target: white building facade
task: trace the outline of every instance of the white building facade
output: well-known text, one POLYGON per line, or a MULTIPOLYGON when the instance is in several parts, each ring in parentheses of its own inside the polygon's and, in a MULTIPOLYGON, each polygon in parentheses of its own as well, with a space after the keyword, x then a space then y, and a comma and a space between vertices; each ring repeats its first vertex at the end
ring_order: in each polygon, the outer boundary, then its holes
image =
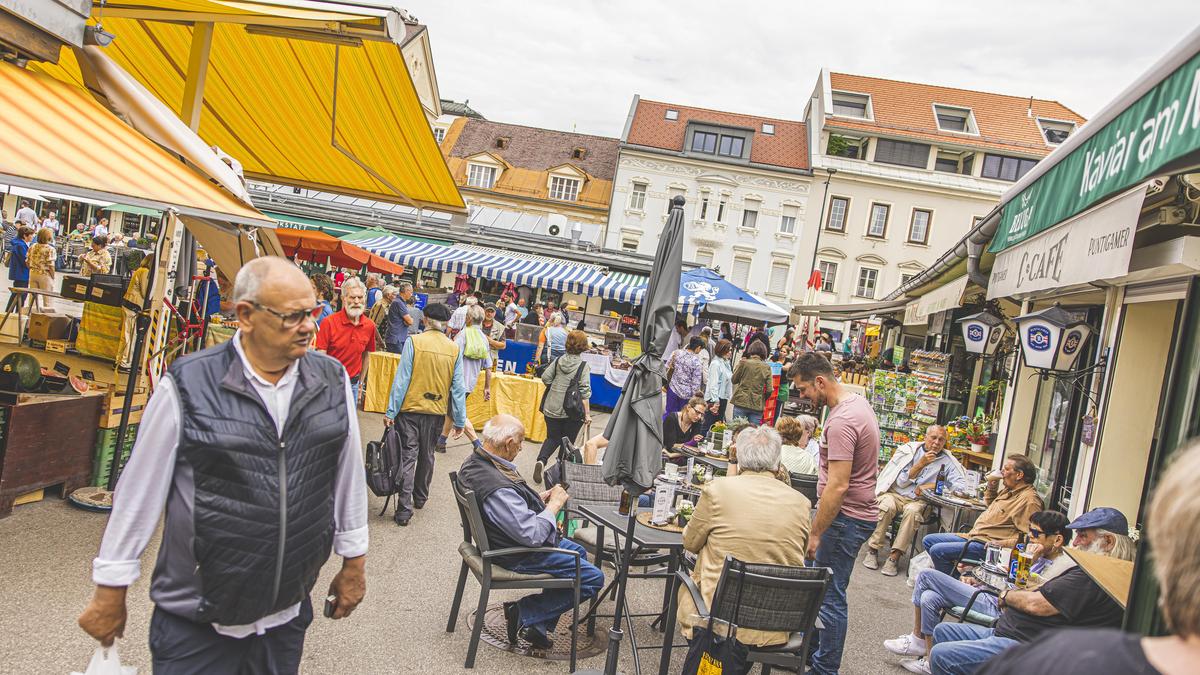
MULTIPOLYGON (((821 230, 816 260, 824 281, 812 304, 830 305, 877 301, 934 262, 997 204, 1000 194, 1081 124, 1084 119, 1056 102, 834 73, 823 69, 806 109, 816 190, 820 193, 809 210, 808 228, 821 230)), ((792 294, 802 296, 806 279, 797 279, 792 294)))
POLYGON ((605 237, 605 247, 653 255, 667 218, 670 202, 676 196, 684 196, 686 225, 683 259, 718 271, 731 283, 784 306, 792 304, 796 278, 807 279, 815 229, 804 226, 810 207, 811 175, 809 171, 805 124, 798 122, 755 117, 635 99, 622 139, 605 237))

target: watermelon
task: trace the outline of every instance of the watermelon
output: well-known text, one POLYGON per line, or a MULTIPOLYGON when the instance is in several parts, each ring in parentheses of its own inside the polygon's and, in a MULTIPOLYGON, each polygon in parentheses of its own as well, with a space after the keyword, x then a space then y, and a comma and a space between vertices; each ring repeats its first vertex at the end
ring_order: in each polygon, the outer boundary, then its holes
POLYGON ((7 373, 13 373, 17 375, 21 388, 28 391, 38 388, 42 380, 41 366, 38 360, 32 355, 22 352, 11 352, 0 360, 0 371, 7 373))
POLYGON ((73 375, 69 377, 69 384, 77 393, 82 394, 86 393, 89 389, 89 385, 87 381, 79 377, 73 375))

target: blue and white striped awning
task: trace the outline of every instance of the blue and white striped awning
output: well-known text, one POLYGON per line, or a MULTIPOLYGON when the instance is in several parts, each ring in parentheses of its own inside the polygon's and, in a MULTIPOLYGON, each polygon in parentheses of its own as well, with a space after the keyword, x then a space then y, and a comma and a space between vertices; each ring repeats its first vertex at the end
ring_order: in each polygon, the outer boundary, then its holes
POLYGON ((475 246, 447 246, 414 241, 393 236, 384 236, 354 240, 354 244, 371 252, 408 267, 475 276, 493 280, 640 304, 646 288, 631 285, 611 275, 604 269, 594 265, 552 259, 530 254, 509 254, 491 251, 475 246))

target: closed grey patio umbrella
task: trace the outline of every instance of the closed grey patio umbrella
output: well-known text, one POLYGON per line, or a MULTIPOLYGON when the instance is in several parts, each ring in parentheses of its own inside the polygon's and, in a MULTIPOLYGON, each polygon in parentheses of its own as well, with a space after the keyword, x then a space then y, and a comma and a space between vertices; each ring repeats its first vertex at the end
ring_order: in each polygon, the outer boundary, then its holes
MULTIPOLYGON (((603 476, 610 485, 622 484, 629 493, 631 503, 627 533, 632 533, 635 526, 637 497, 651 486, 661 467, 663 424, 664 351, 674 326, 682 266, 684 197, 678 195, 672 199, 671 210, 660 239, 642 308, 640 328, 642 354, 633 361, 631 371, 603 434, 609 441, 603 464, 603 476)), ((621 622, 627 579, 628 560, 632 554, 632 538, 626 535, 613 623, 604 673, 615 675, 621 636, 621 622)))

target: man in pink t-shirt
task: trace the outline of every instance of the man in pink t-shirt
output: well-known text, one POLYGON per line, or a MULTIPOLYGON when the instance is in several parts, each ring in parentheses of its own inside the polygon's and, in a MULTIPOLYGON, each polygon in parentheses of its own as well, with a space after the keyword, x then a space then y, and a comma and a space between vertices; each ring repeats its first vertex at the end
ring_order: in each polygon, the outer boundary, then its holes
POLYGON ((835 675, 839 670, 848 622, 847 587, 858 553, 875 528, 877 517, 875 493, 880 443, 878 422, 867 400, 843 388, 836 378, 826 353, 811 352, 801 355, 788 372, 799 395, 829 409, 820 444, 818 507, 811 526, 806 557, 810 565, 831 568, 832 577, 819 613, 824 628, 819 632, 817 649, 812 659, 812 672, 822 675, 835 675))

